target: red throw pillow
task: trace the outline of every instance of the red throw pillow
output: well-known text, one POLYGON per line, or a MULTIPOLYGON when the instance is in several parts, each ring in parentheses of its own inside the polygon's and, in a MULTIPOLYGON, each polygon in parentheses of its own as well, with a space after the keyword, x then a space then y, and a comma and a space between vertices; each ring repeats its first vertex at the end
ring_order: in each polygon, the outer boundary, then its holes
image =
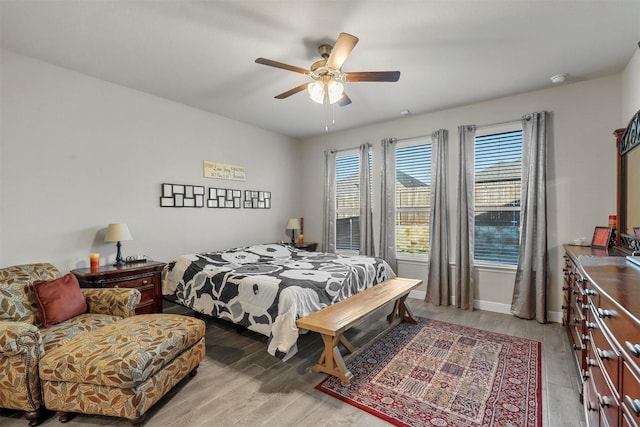
POLYGON ((52 280, 37 280, 33 282, 39 310, 43 323, 46 328, 74 317, 87 311, 86 299, 82 293, 76 276, 71 273, 69 273, 60 278, 52 280))

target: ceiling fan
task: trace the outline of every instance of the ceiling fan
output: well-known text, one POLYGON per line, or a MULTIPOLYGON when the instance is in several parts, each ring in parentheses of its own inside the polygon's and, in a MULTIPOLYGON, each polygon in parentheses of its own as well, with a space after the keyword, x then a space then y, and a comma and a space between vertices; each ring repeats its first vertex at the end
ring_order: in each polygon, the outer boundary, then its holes
POLYGON ((358 38, 347 33, 340 33, 334 46, 323 44, 319 46, 318 51, 323 59, 313 63, 309 70, 299 67, 263 58, 256 58, 256 63, 274 67, 307 75, 314 80, 309 83, 305 83, 275 96, 276 99, 283 99, 306 89, 312 100, 321 104, 332 104, 336 103, 340 106, 350 105, 351 101, 344 91, 343 82, 395 82, 399 80, 400 71, 343 72, 341 68, 344 63, 359 40, 358 38))

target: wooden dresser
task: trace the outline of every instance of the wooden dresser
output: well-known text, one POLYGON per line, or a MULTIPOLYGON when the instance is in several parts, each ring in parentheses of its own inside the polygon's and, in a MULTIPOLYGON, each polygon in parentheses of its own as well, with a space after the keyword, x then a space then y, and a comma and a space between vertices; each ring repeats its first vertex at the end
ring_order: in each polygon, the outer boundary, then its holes
POLYGON ((582 401, 588 426, 640 426, 640 268, 620 256, 609 256, 608 251, 566 245, 565 251, 563 321, 569 338, 577 368, 582 401))
POLYGON ((136 314, 162 313, 162 305, 161 275, 164 263, 152 261, 148 261, 143 263, 127 264, 123 266, 104 265, 97 271, 93 271, 88 268, 78 269, 70 271, 77 277, 81 287, 92 288, 123 287, 139 289, 142 298, 136 308, 136 314))

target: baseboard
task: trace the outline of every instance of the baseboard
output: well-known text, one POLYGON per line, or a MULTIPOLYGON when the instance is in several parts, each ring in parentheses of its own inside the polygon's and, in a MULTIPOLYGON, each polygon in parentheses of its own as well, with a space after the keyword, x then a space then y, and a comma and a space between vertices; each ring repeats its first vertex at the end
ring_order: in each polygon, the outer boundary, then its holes
POLYGON ((490 301, 474 300, 474 308, 481 310, 495 312, 505 314, 511 314, 511 308, 510 304, 499 303, 490 301))
MULTIPOLYGON (((474 307, 475 309, 505 314, 511 314, 511 308, 510 304, 499 303, 490 301, 474 300, 474 307)), ((551 311, 547 313, 549 322, 562 323, 562 312, 551 311)), ((426 291, 413 291, 409 294, 409 298, 414 298, 424 300, 426 296, 426 291)), ((453 297, 452 302, 455 306, 455 297, 453 297)))
POLYGON ((551 311, 547 313, 548 315, 548 319, 550 322, 557 323, 562 323, 563 319, 563 317, 562 312, 552 311, 551 311))
POLYGON ((426 297, 426 291, 418 291, 414 290, 413 292, 412 290, 408 296, 408 298, 413 298, 421 300, 424 300, 426 297))

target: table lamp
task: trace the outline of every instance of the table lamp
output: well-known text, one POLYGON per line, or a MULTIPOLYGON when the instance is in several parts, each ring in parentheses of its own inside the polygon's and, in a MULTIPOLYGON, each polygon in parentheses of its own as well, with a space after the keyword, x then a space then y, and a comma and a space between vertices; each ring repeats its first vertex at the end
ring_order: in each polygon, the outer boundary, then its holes
POLYGON ((300 224, 297 218, 290 218, 287 223, 286 228, 287 230, 291 230, 292 235, 291 238, 291 244, 295 246, 295 230, 301 229, 300 228, 300 224))
POLYGON ((121 266, 125 264, 124 260, 121 253, 121 241, 129 241, 133 239, 127 225, 122 223, 118 223, 116 224, 109 224, 107 230, 104 240, 106 242, 117 242, 117 253, 115 262, 114 266, 121 266))

